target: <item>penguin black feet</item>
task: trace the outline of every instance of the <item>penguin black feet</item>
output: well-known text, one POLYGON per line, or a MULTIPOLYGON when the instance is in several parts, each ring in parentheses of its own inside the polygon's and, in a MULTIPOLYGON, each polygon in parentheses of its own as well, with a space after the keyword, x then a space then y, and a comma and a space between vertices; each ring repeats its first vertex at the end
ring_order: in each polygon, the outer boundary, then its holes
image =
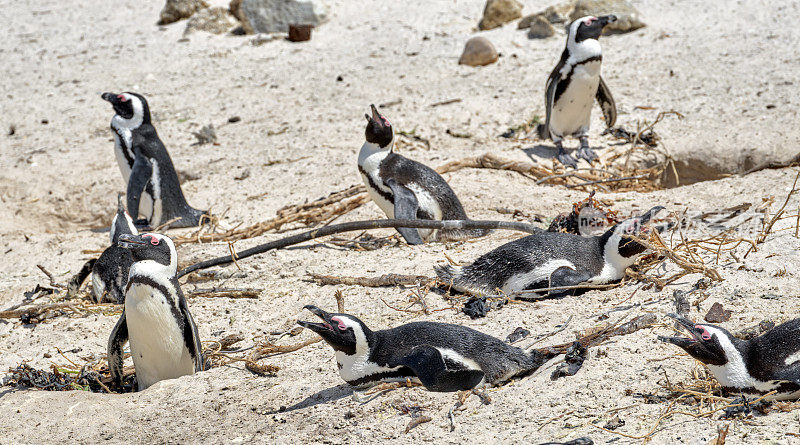
POLYGON ((574 157, 567 153, 563 147, 562 143, 560 141, 555 143, 556 147, 558 148, 558 152, 556 158, 565 166, 573 168, 577 168, 577 161, 574 157))
POLYGON ((580 138, 580 147, 577 152, 578 158, 582 158, 591 164, 594 160, 599 159, 597 155, 589 146, 588 139, 589 138, 585 136, 580 138))

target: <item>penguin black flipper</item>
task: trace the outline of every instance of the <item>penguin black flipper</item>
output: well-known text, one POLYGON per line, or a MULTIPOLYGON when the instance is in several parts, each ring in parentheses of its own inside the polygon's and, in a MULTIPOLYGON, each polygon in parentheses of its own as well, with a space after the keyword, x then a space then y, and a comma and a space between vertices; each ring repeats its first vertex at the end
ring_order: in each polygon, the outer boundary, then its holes
POLYGON ((559 62, 548 78, 545 88, 545 124, 539 127, 539 137, 542 139, 551 139, 550 128, 550 123, 552 112, 552 106, 555 101, 556 91, 561 75, 560 71, 562 70, 566 62, 568 56, 566 51, 564 51, 559 62))
MULTIPOLYGON (((392 191, 394 204, 394 219, 417 219, 417 212, 419 208, 419 204, 414 192, 392 179, 385 181, 392 191)), ((417 230, 413 228, 397 228, 397 231, 401 234, 408 244, 415 245, 424 243, 417 230)))
POLYGON ((124 308, 122 314, 113 329, 109 338, 107 350, 107 358, 109 371, 112 379, 119 387, 122 387, 123 379, 123 347, 128 341, 129 336, 128 331, 124 308))
POLYGON ((143 192, 152 175, 152 166, 146 157, 140 155, 136 155, 127 188, 127 208, 130 215, 134 222, 139 223, 138 217, 140 200, 143 192))
POLYGON ((176 280, 174 281, 175 288, 178 293, 179 309, 185 320, 184 333, 184 342, 191 355, 194 362, 196 371, 202 371, 206 370, 205 361, 202 355, 202 345, 200 341, 198 330, 189 309, 185 298, 176 280))
MULTIPOLYGON (((549 280, 549 287, 555 287, 574 286, 587 281, 592 278, 592 274, 587 271, 578 271, 570 267, 562 266, 551 273, 549 280)), ((575 291, 572 289, 565 289, 563 290, 557 290, 549 292, 548 296, 553 297, 559 297, 568 295, 575 291)))
POLYGON ((609 128, 613 127, 616 121, 617 115, 616 105, 610 90, 600 75, 598 88, 596 94, 596 99, 603 113, 606 127, 609 128))
POLYGON ((410 368, 428 390, 438 392, 452 392, 471 389, 478 385, 485 376, 484 371, 471 369, 461 369, 453 370, 447 369, 445 361, 438 349, 427 345, 422 345, 414 348, 411 353, 401 359, 399 364, 410 368))

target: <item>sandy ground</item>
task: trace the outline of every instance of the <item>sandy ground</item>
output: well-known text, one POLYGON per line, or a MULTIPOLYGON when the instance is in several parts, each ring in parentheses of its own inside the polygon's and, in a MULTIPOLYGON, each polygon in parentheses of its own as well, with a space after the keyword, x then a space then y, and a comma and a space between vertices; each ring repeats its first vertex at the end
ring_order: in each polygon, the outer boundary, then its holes
MULTIPOLYGON (((412 131, 431 140, 431 146, 402 153, 431 165, 486 152, 549 164, 549 148, 496 137, 507 128, 543 112, 542 87, 563 46, 562 37, 530 42, 514 24, 485 33, 503 54, 497 64, 478 69, 456 65, 463 44, 473 33, 483 7, 482 0, 419 2, 332 2, 333 18, 302 45, 279 40, 253 47, 249 38, 196 34, 180 43, 184 24, 156 27, 161 0, 88 5, 75 0, 26 2, 0 1, 0 17, 7 28, 0 46, 2 85, 0 104, 0 234, 4 243, 0 274, 0 308, 21 302, 23 292, 47 281, 35 266, 41 263, 63 282, 89 257, 80 250, 105 248, 108 234, 91 231, 109 224, 123 183, 114 159, 109 124, 112 109, 98 97, 105 91, 138 91, 149 97, 156 127, 179 169, 199 177, 183 185, 191 204, 222 214, 227 227, 269 219, 280 207, 317 198, 360 181, 355 166, 368 104, 403 100, 383 110, 399 130, 412 131), (220 144, 195 146, 192 132, 213 122, 220 144), (433 108, 428 105, 456 97, 462 102, 433 108), (450 137, 446 129, 473 135, 468 139, 450 137), (234 181, 247 169, 250 177, 234 181), (242 122, 226 124, 233 115, 242 122)), ((591 350, 591 357, 576 376, 551 382, 548 371, 491 391, 492 404, 484 406, 473 396, 450 433, 447 414, 456 397, 413 388, 396 390, 362 405, 338 376, 331 350, 322 343, 267 361, 280 367, 277 377, 258 377, 236 364, 155 385, 142 393, 121 395, 0 389, 0 443, 76 442, 213 443, 386 443, 397 439, 448 443, 509 441, 531 443, 591 436, 598 443, 638 443, 634 439, 598 430, 615 412, 627 423, 616 431, 632 437, 648 433, 667 404, 645 404, 635 393, 667 394, 659 382, 687 382, 696 362, 654 338, 670 330, 658 326, 612 340, 591 350), (409 419, 399 406, 419 406, 432 420, 403 435, 409 419)), ((622 124, 630 127, 665 110, 678 110, 686 119, 665 121, 657 129, 668 148, 744 165, 751 150, 796 150, 800 101, 794 84, 800 58, 786 51, 800 41, 793 14, 799 2, 665 2, 635 1, 649 26, 632 34, 604 38, 604 77, 614 91, 622 124)), ((599 316, 620 305, 638 304, 630 310, 611 312, 611 319, 672 311, 672 290, 690 288, 701 276, 692 274, 660 292, 623 288, 552 301, 506 307, 476 321, 448 310, 423 316, 388 309, 407 303, 409 290, 322 286, 305 281, 309 272, 361 277, 386 273, 429 274, 445 255, 466 262, 519 234, 502 232, 474 242, 392 247, 361 253, 321 244, 276 252, 240 263, 243 272, 224 285, 264 289, 258 300, 194 299, 190 304, 204 341, 236 333, 247 337, 282 330, 303 314, 304 303, 334 309, 333 291, 342 289, 348 310, 376 329, 421 319, 460 323, 503 338, 520 325, 540 337, 573 316, 568 328, 540 344, 568 342, 577 332, 600 324, 599 316)), ((795 317, 800 306, 798 239, 782 229, 740 263, 725 255, 716 267, 724 278, 690 316, 699 319, 715 301, 734 311, 726 327, 734 331, 768 319, 782 321, 795 317)), ((36 326, 0 320, 0 370, 26 361, 38 367, 67 363, 55 350, 78 362, 103 355, 115 316, 92 315, 80 318, 61 317, 36 326)), ((774 196, 778 207, 790 188, 794 170, 771 170, 649 193, 599 194, 624 214, 662 204, 672 211, 711 211, 774 196)), ((517 173, 463 169, 446 176, 473 218, 508 219, 492 209, 503 206, 552 217, 586 194, 558 187, 539 186, 517 173)), ((673 414, 655 429, 654 443, 704 443, 716 435, 716 427, 730 422, 729 443, 800 443, 800 416, 796 410, 732 422, 673 414)), ((226 253, 225 244, 181 246, 182 264, 226 253)), ((342 221, 381 217, 372 203, 345 216, 342 221)), ((592 143, 602 150, 612 141, 599 136, 600 120, 596 111, 592 143)), ((549 2, 526 1, 526 13, 543 9, 549 2)), ((236 243, 240 250, 281 234, 236 243)), ((436 309, 447 305, 432 293, 427 303, 436 309)))

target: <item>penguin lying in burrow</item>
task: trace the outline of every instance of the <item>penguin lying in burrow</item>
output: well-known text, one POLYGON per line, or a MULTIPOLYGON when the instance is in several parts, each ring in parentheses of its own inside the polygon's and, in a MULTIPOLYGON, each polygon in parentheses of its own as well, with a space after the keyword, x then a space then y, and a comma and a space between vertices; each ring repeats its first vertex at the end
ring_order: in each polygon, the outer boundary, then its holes
MULTIPOLYGON (((633 265, 637 258, 646 252, 647 247, 631 238, 645 233, 649 230, 648 224, 663 207, 657 205, 640 216, 623 220, 597 236, 582 236, 570 233, 544 231, 509 242, 481 256, 468 266, 436 266, 435 270, 439 278, 454 290, 478 296, 493 295, 500 293, 509 294, 540 289, 573 286, 581 284, 605 284, 622 280, 627 267, 633 265)), ((573 289, 548 291, 549 298, 575 294, 573 289)), ((659 224, 655 229, 660 232, 669 226, 659 224)))
POLYGON ((659 340, 679 346, 695 359, 706 365, 719 383, 725 393, 738 395, 753 394, 757 396, 766 394, 772 391, 776 393, 766 397, 765 400, 792 400, 800 398, 800 318, 788 321, 755 338, 748 340, 740 340, 723 328, 715 325, 694 323, 690 320, 675 314, 667 314, 677 321, 688 333, 690 337, 676 337, 658 336, 659 340))
POLYGON ((430 391, 447 392, 472 389, 479 385, 497 386, 514 378, 529 375, 558 354, 535 351, 530 353, 488 335, 464 326, 434 322, 413 322, 389 329, 373 331, 353 315, 327 312, 313 305, 308 305, 304 307, 323 321, 319 323, 298 321, 298 324, 318 334, 334 349, 340 376, 352 386, 364 386, 381 382, 410 380, 423 385, 430 391))

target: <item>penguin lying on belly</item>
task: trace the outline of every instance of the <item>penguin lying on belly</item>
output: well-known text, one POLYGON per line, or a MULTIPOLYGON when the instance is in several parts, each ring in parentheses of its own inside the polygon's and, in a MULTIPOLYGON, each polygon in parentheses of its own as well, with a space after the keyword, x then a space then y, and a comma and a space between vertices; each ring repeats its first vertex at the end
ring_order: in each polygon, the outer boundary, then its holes
MULTIPOLYGON (((365 133, 366 141, 361 147, 358 157, 358 168, 370 197, 390 219, 463 220, 468 219, 461 203, 446 181, 434 170, 418 162, 406 158, 393 152, 394 134, 390 122, 378 112, 374 105, 371 105, 372 116, 365 115, 368 122, 365 133)), ((397 228, 408 244, 419 244, 435 240, 443 241, 464 239, 485 236, 491 231, 483 229, 463 230, 441 230, 397 228)))
POLYGON ((766 400, 790 400, 800 398, 800 318, 784 323, 751 340, 741 340, 734 337, 726 330, 717 326, 706 324, 696 324, 685 318, 674 314, 668 314, 689 332, 691 338, 658 336, 659 340, 679 346, 697 360, 705 364, 726 392, 736 394, 744 393, 763 394, 776 390, 776 394, 767 397, 766 400))
POLYGON ((551 138, 558 149, 557 159, 566 166, 577 167, 577 160, 563 149, 562 141, 565 136, 579 137, 580 145, 577 155, 590 163, 598 157, 589 146, 588 139, 593 101, 597 100, 604 115, 606 127, 612 127, 615 123, 617 114, 615 102, 608 87, 600 75, 602 58, 601 48, 598 39, 606 25, 616 21, 616 17, 612 15, 598 17, 588 16, 575 20, 568 26, 567 43, 560 60, 548 78, 545 88, 545 100, 546 122, 537 128, 541 139, 551 138))
POLYGON ((172 240, 164 235, 148 233, 140 235, 120 235, 119 246, 130 250, 134 263, 130 268, 122 315, 111 333, 108 344, 108 362, 111 376, 118 386, 122 386, 123 346, 127 341, 130 345, 131 356, 135 367, 138 390, 143 390, 159 381, 189 375, 205 369, 198 331, 176 277, 177 267, 177 254, 172 240))
POLYGON ((309 329, 321 336, 334 349, 340 376, 353 387, 388 381, 404 381, 408 379, 421 383, 430 391, 447 392, 472 389, 480 384, 499 385, 513 378, 530 374, 556 354, 543 354, 537 351, 529 353, 493 337, 463 326, 432 322, 413 322, 390 329, 375 331, 370 330, 361 320, 349 314, 331 314, 315 306, 309 305, 304 307, 320 318, 322 323, 298 321, 299 325, 309 329))
POLYGON ((169 225, 176 228, 198 226, 206 212, 192 208, 185 200, 178 177, 170 157, 151 122, 149 106, 144 97, 135 93, 126 92, 121 94, 107 93, 102 94, 102 98, 112 104, 116 114, 110 122, 115 141, 115 152, 117 161, 123 177, 127 184, 127 209, 138 227, 155 227, 177 218, 180 218, 169 225))
MULTIPOLYGON (((507 294, 528 290, 577 285, 582 283, 603 284, 617 281, 623 278, 626 268, 632 265, 639 256, 646 251, 646 247, 628 237, 639 235, 644 230, 644 226, 664 207, 658 206, 652 208, 641 216, 627 219, 613 226, 601 235, 588 237, 567 233, 543 231, 505 244, 481 256, 473 263, 465 267, 443 266, 434 268, 438 277, 457 291, 478 295, 491 295, 500 291, 507 294)), ((550 298, 571 294, 573 290, 549 291, 550 298)))

